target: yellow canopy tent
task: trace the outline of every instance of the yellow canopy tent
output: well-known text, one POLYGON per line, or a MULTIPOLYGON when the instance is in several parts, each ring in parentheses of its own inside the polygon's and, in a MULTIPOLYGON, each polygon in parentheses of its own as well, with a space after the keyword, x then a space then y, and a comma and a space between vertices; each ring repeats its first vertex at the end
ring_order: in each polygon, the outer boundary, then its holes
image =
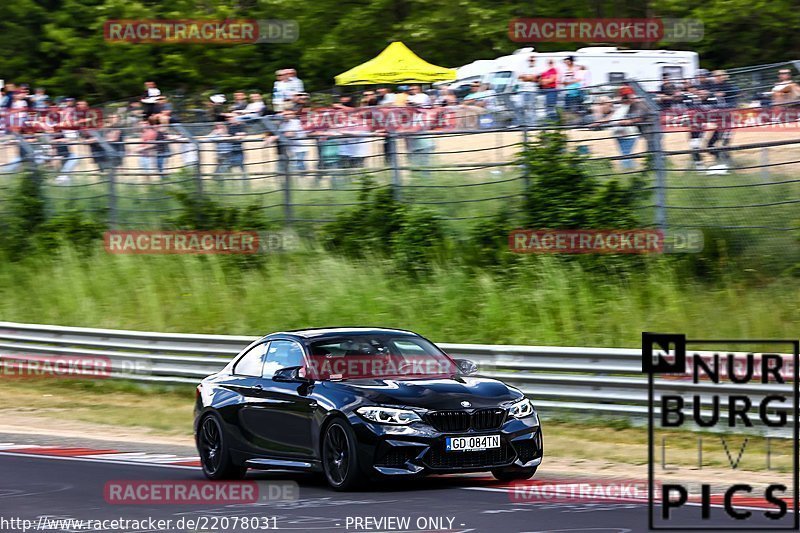
POLYGON ((448 81, 456 79, 456 70, 445 68, 430 64, 419 57, 401 42, 393 42, 378 55, 378 56, 335 77, 336 85, 343 85, 400 84, 405 83, 431 83, 441 81, 448 81))

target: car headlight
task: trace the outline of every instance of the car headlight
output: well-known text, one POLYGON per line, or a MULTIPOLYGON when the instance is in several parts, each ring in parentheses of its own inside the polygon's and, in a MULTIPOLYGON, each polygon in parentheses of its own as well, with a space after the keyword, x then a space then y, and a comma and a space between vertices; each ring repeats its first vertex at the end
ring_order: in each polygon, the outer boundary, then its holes
POLYGON ((405 425, 422 420, 416 412, 410 410, 386 407, 371 406, 357 408, 356 412, 367 420, 374 422, 384 424, 401 425, 405 425))
POLYGON ((538 416, 531 401, 527 398, 524 398, 512 404, 509 408, 509 415, 514 418, 521 419, 532 415, 536 417, 536 422, 538 425, 538 416))

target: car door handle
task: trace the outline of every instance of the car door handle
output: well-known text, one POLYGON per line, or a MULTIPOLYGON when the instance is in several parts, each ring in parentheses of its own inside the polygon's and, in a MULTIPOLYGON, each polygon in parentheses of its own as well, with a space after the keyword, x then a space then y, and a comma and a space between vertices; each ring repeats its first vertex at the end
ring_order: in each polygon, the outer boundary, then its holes
POLYGON ((259 391, 262 391, 263 389, 262 385, 258 384, 256 386, 255 384, 253 388, 259 391))

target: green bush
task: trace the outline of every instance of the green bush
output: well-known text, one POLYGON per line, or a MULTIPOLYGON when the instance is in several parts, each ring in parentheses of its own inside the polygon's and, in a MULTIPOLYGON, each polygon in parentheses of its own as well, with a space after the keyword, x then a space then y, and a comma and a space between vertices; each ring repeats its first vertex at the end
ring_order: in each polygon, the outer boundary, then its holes
POLYGON ((529 180, 524 200, 524 222, 530 229, 592 229, 633 228, 637 226, 636 206, 642 181, 634 177, 627 186, 616 179, 602 183, 588 171, 586 157, 569 148, 567 135, 559 131, 542 131, 537 140, 524 146, 519 160, 526 170, 529 180))
POLYGON ((398 268, 404 272, 415 276, 429 274, 434 263, 444 255, 446 238, 442 223, 438 215, 429 209, 422 207, 412 207, 404 209, 399 230, 392 235, 392 252, 398 268))

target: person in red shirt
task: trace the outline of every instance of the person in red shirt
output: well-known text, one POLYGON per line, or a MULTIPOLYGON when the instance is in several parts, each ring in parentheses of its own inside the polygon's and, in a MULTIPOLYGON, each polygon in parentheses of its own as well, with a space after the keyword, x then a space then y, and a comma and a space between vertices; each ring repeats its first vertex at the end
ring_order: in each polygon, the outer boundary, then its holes
POLYGON ((556 107, 558 99, 558 86, 559 80, 558 71, 555 66, 554 59, 549 59, 547 63, 548 67, 539 77, 539 86, 540 90, 545 96, 545 100, 548 119, 555 120, 558 118, 556 107))

